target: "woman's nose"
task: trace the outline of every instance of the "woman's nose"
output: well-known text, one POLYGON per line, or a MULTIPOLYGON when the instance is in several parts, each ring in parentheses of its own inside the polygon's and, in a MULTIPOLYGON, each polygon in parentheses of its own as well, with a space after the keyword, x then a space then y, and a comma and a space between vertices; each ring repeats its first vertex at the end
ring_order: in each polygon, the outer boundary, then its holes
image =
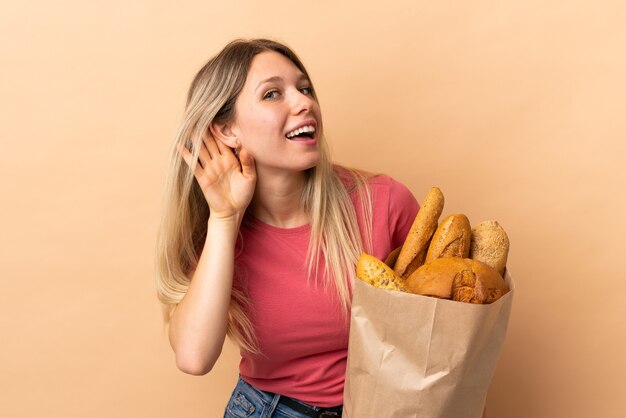
POLYGON ((296 89, 293 94, 292 103, 292 113, 297 114, 310 111, 313 105, 314 99, 310 96, 303 93, 296 89))

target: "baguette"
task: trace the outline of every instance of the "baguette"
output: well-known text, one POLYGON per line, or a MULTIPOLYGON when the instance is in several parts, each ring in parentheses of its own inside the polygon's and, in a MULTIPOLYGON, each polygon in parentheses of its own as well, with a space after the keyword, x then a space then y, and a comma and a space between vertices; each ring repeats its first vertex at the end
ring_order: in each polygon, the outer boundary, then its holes
POLYGON ((435 259, 445 257, 452 257, 467 258, 470 252, 471 232, 472 234, 470 223, 467 217, 464 214, 448 215, 442 220, 434 234, 429 246, 425 261, 427 263, 435 259))
POLYGON ((429 243, 437 227, 439 218, 442 212, 444 204, 444 198, 440 189, 436 187, 432 187, 428 192, 407 236, 394 267, 394 271, 402 278, 406 278, 421 265, 424 263, 429 243))
POLYGON ((385 260, 385 264, 393 269, 394 267, 402 247, 403 246, 400 246, 395 249, 389 254, 385 260))

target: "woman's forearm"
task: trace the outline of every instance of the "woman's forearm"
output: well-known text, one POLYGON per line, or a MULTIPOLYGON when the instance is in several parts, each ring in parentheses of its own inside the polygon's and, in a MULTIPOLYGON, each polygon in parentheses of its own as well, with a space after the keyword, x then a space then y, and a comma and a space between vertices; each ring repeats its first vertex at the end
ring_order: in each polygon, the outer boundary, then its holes
POLYGON ((186 294, 174 311, 171 318, 169 332, 170 343, 175 353, 177 366, 184 372, 195 375, 203 375, 210 371, 220 355, 226 334, 231 293, 234 261, 234 248, 238 233, 241 217, 237 217, 233 219, 208 221, 206 241, 197 266, 186 294))

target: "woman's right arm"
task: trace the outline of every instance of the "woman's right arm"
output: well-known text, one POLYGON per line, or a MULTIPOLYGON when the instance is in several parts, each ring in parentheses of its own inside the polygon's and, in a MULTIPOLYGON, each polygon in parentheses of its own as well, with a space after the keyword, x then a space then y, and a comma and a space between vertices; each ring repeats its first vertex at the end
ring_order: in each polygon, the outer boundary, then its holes
POLYGON ((238 232, 240 219, 218 220, 209 219, 205 244, 197 266, 186 294, 174 311, 171 318, 169 332, 170 343, 174 351, 178 368, 186 373, 194 375, 203 375, 210 371, 220 355, 226 334, 232 284, 235 242, 238 232))
MULTIPOLYGON (((202 375, 209 372, 219 357, 226 335, 233 277, 235 243, 243 215, 252 198, 256 181, 256 173, 252 156, 245 149, 240 150, 239 160, 229 147, 207 135, 200 149, 199 159, 201 163, 195 167, 194 175, 202 190, 210 210, 205 244, 186 294, 173 311, 170 320, 169 335, 170 343, 175 353, 177 366, 184 372, 195 375, 202 375)), ((191 153, 184 147, 180 147, 178 151, 191 168, 192 158, 191 153)))

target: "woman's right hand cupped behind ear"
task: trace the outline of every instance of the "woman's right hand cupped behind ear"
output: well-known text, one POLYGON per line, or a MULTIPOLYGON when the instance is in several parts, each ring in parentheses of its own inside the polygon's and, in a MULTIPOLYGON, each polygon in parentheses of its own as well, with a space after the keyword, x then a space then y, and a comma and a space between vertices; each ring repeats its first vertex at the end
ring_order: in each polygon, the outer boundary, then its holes
MULTIPOLYGON (((251 200, 254 192, 256 181, 256 173, 253 156, 242 147, 237 157, 232 149, 207 133, 204 137, 199 151, 199 161, 194 170, 194 175, 202 191, 210 209, 210 217, 217 220, 240 219, 251 200)), ((185 147, 178 144, 178 150, 184 160, 191 169, 192 166, 192 153, 185 147)))

